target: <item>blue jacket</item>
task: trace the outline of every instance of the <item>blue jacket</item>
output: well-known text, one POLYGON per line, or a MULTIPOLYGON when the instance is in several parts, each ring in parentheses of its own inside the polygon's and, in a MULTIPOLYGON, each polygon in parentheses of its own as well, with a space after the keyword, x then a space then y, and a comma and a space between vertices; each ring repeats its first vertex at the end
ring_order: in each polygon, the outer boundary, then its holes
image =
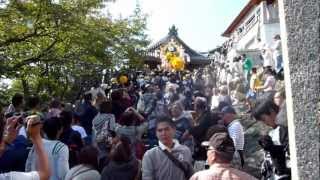
POLYGON ((92 134, 92 122, 97 113, 98 113, 96 109, 92 104, 88 102, 84 102, 81 106, 81 107, 83 110, 81 114, 80 115, 80 122, 82 126, 83 126, 86 131, 87 134, 90 135, 92 134))
POLYGON ((7 146, 7 149, 0 158, 0 173, 3 173, 13 171, 25 171, 25 163, 28 156, 29 149, 28 148, 29 143, 27 139, 24 136, 20 135, 19 135, 10 146, 7 146))

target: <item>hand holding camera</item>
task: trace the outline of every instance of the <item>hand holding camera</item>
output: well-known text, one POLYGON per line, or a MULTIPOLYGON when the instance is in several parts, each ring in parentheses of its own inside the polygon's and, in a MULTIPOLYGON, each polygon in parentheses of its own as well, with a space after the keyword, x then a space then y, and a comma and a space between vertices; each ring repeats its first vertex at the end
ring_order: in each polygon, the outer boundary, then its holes
POLYGON ((18 134, 20 127, 21 129, 22 123, 21 125, 18 121, 22 118, 19 116, 14 116, 7 119, 6 124, 3 135, 2 140, 4 142, 7 144, 11 144, 16 138, 16 137, 18 134))
POLYGON ((27 128, 27 132, 31 139, 32 140, 33 140, 40 137, 41 139, 40 133, 41 127, 40 125, 42 124, 39 116, 37 115, 31 115, 33 116, 28 116, 26 119, 27 128))

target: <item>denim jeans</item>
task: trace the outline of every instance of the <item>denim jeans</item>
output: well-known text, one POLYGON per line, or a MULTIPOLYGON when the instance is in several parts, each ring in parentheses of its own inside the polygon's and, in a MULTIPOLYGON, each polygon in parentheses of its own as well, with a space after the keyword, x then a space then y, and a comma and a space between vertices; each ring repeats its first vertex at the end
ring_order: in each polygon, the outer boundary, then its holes
POLYGON ((276 57, 276 69, 275 67, 276 73, 279 73, 283 68, 283 60, 282 55, 280 55, 276 57))

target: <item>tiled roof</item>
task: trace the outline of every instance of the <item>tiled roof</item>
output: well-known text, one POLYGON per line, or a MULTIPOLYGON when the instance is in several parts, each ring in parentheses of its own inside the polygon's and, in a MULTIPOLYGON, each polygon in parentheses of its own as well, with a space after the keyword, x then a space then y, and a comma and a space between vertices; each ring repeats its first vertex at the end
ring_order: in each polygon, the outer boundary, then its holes
POLYGON ((174 39, 184 47, 185 53, 187 53, 190 57, 191 64, 204 64, 209 63, 209 59, 192 49, 182 40, 178 37, 178 35, 177 31, 174 26, 173 26, 170 30, 168 35, 156 43, 151 46, 146 50, 149 52, 151 52, 159 48, 161 45, 169 43, 172 40, 170 39, 174 39))

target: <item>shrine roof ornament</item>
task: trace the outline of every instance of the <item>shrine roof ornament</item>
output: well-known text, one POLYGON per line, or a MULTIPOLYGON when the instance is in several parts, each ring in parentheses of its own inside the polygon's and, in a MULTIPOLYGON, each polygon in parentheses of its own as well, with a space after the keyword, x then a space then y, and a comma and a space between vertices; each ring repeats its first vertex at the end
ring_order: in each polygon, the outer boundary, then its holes
POLYGON ((178 36, 178 30, 175 26, 174 24, 170 29, 169 27, 169 34, 167 35, 172 36, 178 36))

